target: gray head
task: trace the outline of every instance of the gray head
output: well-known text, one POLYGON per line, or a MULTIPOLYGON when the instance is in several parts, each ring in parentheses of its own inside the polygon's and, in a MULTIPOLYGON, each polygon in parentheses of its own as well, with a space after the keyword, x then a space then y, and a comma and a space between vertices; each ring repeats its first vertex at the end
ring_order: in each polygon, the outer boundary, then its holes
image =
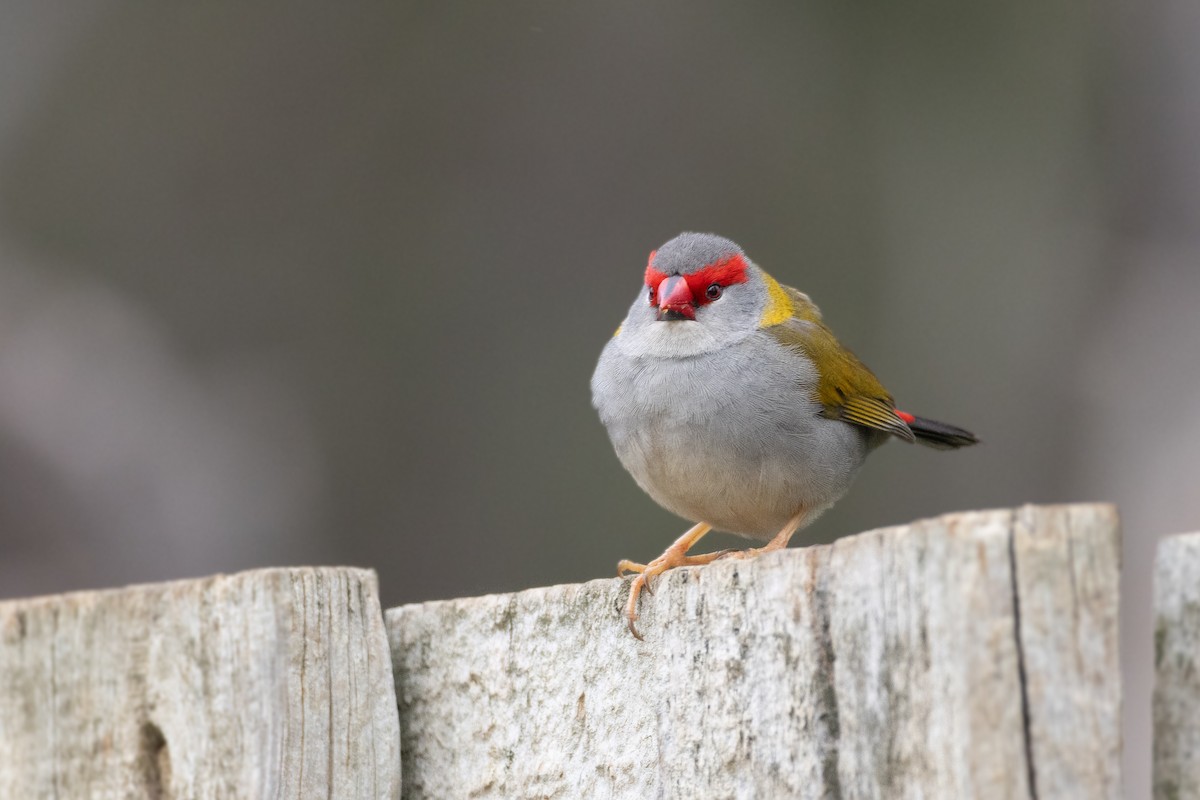
POLYGON ((737 244, 720 236, 702 233, 682 233, 651 253, 644 277, 644 285, 622 325, 617 345, 632 355, 659 357, 686 357, 727 347, 747 337, 757 330, 768 300, 768 290, 761 270, 751 262, 737 244))

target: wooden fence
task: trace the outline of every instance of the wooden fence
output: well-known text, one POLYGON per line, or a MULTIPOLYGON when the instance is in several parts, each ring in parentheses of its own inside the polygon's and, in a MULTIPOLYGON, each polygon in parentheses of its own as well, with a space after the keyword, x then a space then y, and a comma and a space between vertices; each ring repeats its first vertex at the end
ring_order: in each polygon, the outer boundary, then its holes
MULTIPOLYGON (((958 514, 840 539, 836 543, 668 573, 644 603, 642 643, 631 638, 619 615, 628 586, 617 579, 381 610, 373 572, 352 569, 272 569, 198 580, 0 603, 0 799, 15 798, 1026 798, 1120 798, 1121 704, 1117 631, 1119 552, 1116 513, 1109 505, 1079 505, 958 514)), ((1155 798, 1200 797, 1200 535, 1173 538, 1160 551, 1158 587, 1155 798)))

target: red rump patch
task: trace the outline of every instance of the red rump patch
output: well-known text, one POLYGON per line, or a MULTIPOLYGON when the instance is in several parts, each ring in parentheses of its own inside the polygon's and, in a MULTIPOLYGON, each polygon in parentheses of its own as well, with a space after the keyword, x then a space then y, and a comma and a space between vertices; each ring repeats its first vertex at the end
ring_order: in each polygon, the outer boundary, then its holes
POLYGON ((915 422, 916 418, 914 415, 899 410, 895 410, 895 414, 902 420, 907 424, 911 425, 915 422))
MULTIPOLYGON (((684 276, 693 296, 700 305, 707 304, 706 289, 714 283, 724 287, 748 281, 747 264, 743 256, 735 254, 707 265, 693 273, 684 276)), ((652 251, 645 274, 645 285, 652 289, 657 289, 658 285, 669 276, 659 271, 652 266, 656 251, 652 251)))

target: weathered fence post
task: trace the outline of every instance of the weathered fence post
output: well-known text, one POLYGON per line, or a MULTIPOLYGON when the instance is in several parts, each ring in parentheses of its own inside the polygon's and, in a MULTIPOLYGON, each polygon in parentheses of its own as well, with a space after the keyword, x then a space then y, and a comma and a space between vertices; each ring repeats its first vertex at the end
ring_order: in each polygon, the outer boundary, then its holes
POLYGON ((395 798, 399 789, 399 737, 391 671, 374 573, 333 567, 265 570, 212 578, 0 603, 0 798, 395 798))
POLYGON ((1157 800, 1184 800, 1200 798, 1200 532, 1170 537, 1160 543, 1156 559, 1155 590, 1156 625, 1154 638, 1156 679, 1153 700, 1154 745, 1153 750, 1154 796, 1157 800))
MULTIPOLYGON (((1066 506, 958 514, 852 537, 827 545, 669 573, 645 603, 642 643, 631 638, 619 615, 628 586, 616 579, 390 610, 386 636, 372 572, 333 568, 267 570, 226 577, 0 603, 0 797, 390 798, 398 795, 402 743, 405 797, 926 798, 1119 798, 1120 699, 1116 633, 1118 548, 1116 514, 1109 506, 1066 506)), ((1193 639, 1160 633, 1160 668, 1177 666, 1177 684, 1162 683, 1177 734, 1171 786, 1163 797, 1187 796, 1179 787, 1193 786, 1196 688, 1193 639)), ((1197 617, 1200 597, 1185 563, 1200 563, 1200 540, 1160 563, 1179 589, 1164 619, 1197 617)))
POLYGON ((386 612, 401 716, 405 798, 838 798, 1120 798, 1120 706, 1117 631, 1118 534, 1115 510, 1108 506, 1062 506, 959 514, 851 537, 823 546, 668 573, 647 600, 639 625, 647 641, 634 641, 619 616, 627 586, 616 580, 401 607, 386 612))

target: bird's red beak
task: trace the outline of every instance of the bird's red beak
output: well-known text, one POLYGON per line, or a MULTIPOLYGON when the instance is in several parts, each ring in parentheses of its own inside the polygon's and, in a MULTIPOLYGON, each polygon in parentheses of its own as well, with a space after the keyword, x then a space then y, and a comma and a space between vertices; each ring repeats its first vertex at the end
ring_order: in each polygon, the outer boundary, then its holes
POLYGON ((660 283, 657 292, 658 304, 657 321, 695 320, 695 305, 694 298, 686 279, 678 274, 666 278, 660 283))

